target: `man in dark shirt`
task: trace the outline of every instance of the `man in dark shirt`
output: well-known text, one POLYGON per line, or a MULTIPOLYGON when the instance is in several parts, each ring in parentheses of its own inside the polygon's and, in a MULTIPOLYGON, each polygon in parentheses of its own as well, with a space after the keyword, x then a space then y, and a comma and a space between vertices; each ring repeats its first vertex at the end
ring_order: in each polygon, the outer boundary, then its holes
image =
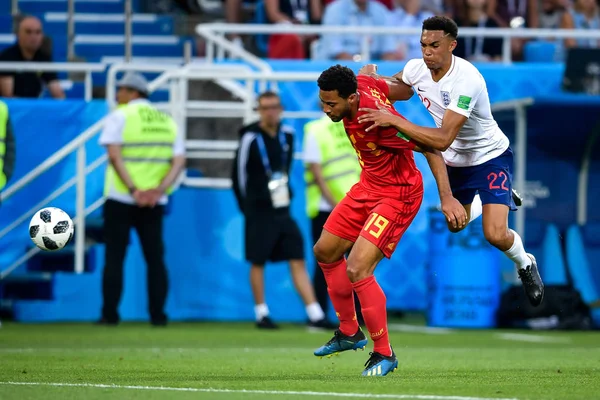
POLYGON ((290 214, 290 204, 291 194, 288 177, 293 155, 293 132, 290 127, 281 126, 280 115, 282 110, 279 96, 272 92, 265 92, 258 97, 259 122, 242 127, 240 143, 233 166, 232 178, 234 191, 240 208, 245 217, 245 252, 246 260, 251 263, 250 281, 255 303, 255 313, 258 328, 273 329, 278 328, 270 318, 264 292, 264 266, 267 261, 289 261, 290 268, 293 282, 305 305, 310 327, 333 328, 326 319, 323 311, 316 299, 312 285, 305 267, 303 239, 300 230, 290 214))
MULTIPOLYGON (((17 97, 34 98, 39 97, 42 92, 44 83, 47 86, 49 91, 53 98, 64 98, 65 96, 55 72, 17 71, 0 71, 0 96, 5 97, 17 97)), ((29 16, 22 19, 18 25, 17 34, 17 43, 7 48, 0 53, 0 62, 52 62, 51 55, 45 53, 41 49, 43 37, 42 26, 40 20, 34 17, 29 16)))

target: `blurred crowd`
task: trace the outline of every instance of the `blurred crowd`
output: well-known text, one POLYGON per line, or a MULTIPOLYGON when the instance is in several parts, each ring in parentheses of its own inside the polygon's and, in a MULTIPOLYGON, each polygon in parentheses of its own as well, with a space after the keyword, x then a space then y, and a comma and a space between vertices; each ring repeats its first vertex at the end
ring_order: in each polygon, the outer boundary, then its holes
MULTIPOLYGON (((327 26, 384 26, 404 28, 420 28, 422 21, 433 15, 444 15, 454 18, 460 27, 493 28, 497 27, 596 30, 600 29, 600 0, 255 0, 225 0, 226 21, 232 23, 249 22, 275 24, 319 24, 327 26), (253 13, 244 13, 249 9, 253 9, 253 13)), ((362 34, 332 34, 317 36, 283 35, 258 36, 256 46, 268 58, 295 59, 311 58, 316 59, 360 60, 362 34)), ((369 38, 370 58, 384 60, 405 60, 421 56, 419 37, 412 36, 374 35, 369 38)), ((502 56, 502 38, 470 38, 460 38, 455 55, 474 61, 498 61, 502 56)), ((600 48, 600 40, 574 39, 560 40, 546 39, 545 43, 551 43, 552 61, 564 61, 566 48, 577 47, 600 48)), ((514 39, 511 43, 513 61, 523 60, 523 47, 527 40, 514 39)), ((231 39, 242 45, 249 42, 234 34, 231 39)))

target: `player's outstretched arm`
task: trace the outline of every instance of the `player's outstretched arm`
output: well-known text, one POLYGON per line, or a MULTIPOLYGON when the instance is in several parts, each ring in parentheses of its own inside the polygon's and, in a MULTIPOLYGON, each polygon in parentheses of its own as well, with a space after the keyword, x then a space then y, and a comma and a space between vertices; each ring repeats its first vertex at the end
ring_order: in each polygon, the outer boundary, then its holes
POLYGON ((390 102, 409 100, 414 94, 413 88, 402 81, 402 72, 392 77, 381 76, 377 74, 377 64, 366 64, 359 70, 358 75, 367 75, 385 81, 388 87, 388 93, 387 97, 390 102))
POLYGON ((446 110, 443 119, 441 128, 430 128, 419 126, 391 113, 387 108, 378 105, 378 109, 362 108, 358 110, 365 113, 358 117, 358 123, 365 123, 372 122, 373 124, 366 129, 367 132, 379 126, 393 126, 400 131, 415 141, 424 145, 440 151, 444 151, 452 144, 461 128, 467 120, 467 117, 450 110, 446 110))
POLYGON ((416 146, 413 150, 423 153, 427 160, 430 168, 437 184, 442 210, 450 226, 456 229, 461 229, 468 223, 467 215, 464 207, 458 200, 453 197, 447 173, 447 169, 442 155, 440 151, 422 146, 416 146))

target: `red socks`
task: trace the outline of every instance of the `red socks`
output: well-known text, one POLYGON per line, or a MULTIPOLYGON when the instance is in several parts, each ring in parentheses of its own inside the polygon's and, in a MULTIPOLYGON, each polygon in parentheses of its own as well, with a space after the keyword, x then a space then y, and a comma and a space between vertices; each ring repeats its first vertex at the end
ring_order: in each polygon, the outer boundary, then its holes
POLYGON ((386 296, 373 275, 352 284, 353 288, 357 295, 360 301, 363 317, 367 328, 374 343, 374 351, 385 356, 392 356, 387 327, 386 296))
POLYGON ((346 268, 346 260, 343 258, 335 263, 327 264, 319 262, 319 265, 323 271, 328 288, 328 292, 337 315, 340 322, 340 330, 344 335, 351 336, 357 332, 359 327, 356 316, 353 290, 353 286, 347 275, 346 268))

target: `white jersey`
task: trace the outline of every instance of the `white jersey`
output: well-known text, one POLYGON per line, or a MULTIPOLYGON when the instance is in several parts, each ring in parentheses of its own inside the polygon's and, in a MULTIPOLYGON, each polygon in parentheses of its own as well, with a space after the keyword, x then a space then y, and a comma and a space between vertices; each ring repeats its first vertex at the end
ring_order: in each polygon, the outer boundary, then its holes
POLYGON ((462 115, 468 118, 452 144, 443 154, 446 164, 450 166, 462 167, 479 165, 502 154, 509 147, 509 141, 492 116, 490 102, 485 81, 481 74, 469 61, 453 56, 451 68, 438 82, 434 81, 423 59, 415 59, 408 61, 403 71, 402 79, 407 85, 411 85, 435 121, 436 127, 441 127, 444 114, 447 109, 462 115))

